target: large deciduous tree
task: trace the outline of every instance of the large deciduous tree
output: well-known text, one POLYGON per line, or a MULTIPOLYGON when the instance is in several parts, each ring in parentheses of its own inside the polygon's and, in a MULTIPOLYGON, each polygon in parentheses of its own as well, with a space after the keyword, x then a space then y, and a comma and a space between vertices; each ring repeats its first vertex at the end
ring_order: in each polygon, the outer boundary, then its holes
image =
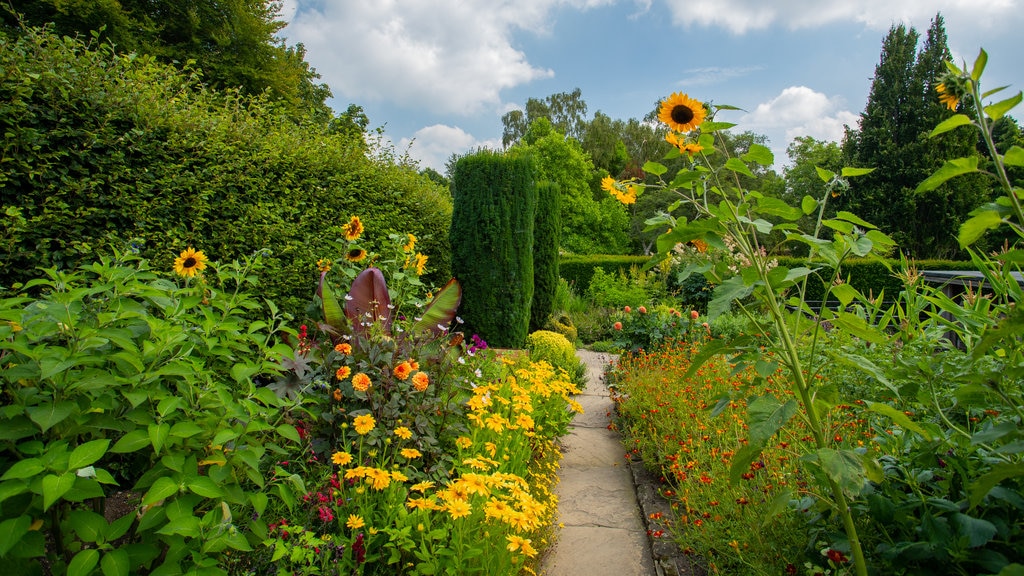
MULTIPOLYGON (((268 92, 295 113, 325 120, 331 117, 325 100, 331 96, 328 86, 317 81, 320 77, 305 60, 305 50, 302 45, 288 46, 276 35, 286 24, 280 20, 280 3, 266 0, 12 0, 11 5, 23 24, 32 25, 52 24, 57 34, 90 38, 95 31, 101 40, 112 43, 120 53, 133 52, 155 56, 162 62, 184 64, 190 61, 202 72, 204 82, 215 88, 238 88, 247 96, 268 92)), ((7 28, 16 30, 19 24, 14 14, 0 9, 0 17, 7 28)))

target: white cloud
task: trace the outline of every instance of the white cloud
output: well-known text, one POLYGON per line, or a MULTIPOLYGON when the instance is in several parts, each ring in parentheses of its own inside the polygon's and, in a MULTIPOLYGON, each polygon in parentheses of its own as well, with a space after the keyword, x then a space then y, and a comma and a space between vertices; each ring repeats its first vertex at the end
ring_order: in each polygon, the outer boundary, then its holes
POLYGON ((384 101, 412 109, 435 113, 468 115, 501 109, 501 91, 536 80, 554 76, 554 71, 532 65, 525 54, 514 46, 513 34, 521 29, 541 34, 550 32, 552 10, 563 6, 581 10, 612 3, 616 0, 436 0, 429 2, 411 2, 395 0, 350 0, 338 1, 286 0, 282 13, 291 15, 288 26, 281 32, 290 44, 303 43, 307 50, 307 60, 316 68, 337 98, 352 101, 384 101))
POLYGON ((751 73, 762 69, 762 66, 747 66, 745 67, 706 67, 690 69, 684 72, 685 79, 679 82, 680 85, 690 86, 701 85, 712 85, 725 81, 745 76, 751 73))
POLYGON ((984 29, 999 26, 1004 18, 1015 15, 1019 11, 1018 0, 776 0, 768 2, 763 0, 665 0, 675 24, 688 27, 694 24, 706 26, 718 26, 737 34, 779 25, 792 29, 813 27, 834 22, 859 22, 873 29, 886 30, 895 22, 909 23, 924 30, 937 12, 941 12, 946 21, 965 21, 974 29, 984 29))
POLYGON ((759 104, 753 111, 746 114, 740 119, 740 127, 769 137, 769 146, 774 152, 777 165, 787 162, 785 151, 789 143, 798 136, 810 136, 823 141, 841 141, 844 134, 844 124, 856 128, 859 116, 845 108, 841 98, 832 98, 804 86, 793 86, 785 89, 777 96, 770 101, 759 104))
POLYGON ((412 138, 402 138, 399 143, 399 149, 408 150, 409 156, 418 162, 421 168, 429 167, 443 174, 445 170, 445 165, 452 154, 459 154, 479 148, 500 149, 501 145, 500 141, 494 140, 478 140, 460 128, 440 124, 436 124, 419 129, 412 138))

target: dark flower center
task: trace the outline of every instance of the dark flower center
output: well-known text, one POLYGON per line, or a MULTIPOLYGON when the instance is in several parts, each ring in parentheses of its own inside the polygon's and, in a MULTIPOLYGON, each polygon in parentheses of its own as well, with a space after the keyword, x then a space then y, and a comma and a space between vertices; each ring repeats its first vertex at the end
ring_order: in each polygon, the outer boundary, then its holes
POLYGON ((197 262, 197 260, 193 257, 189 257, 184 261, 183 266, 185 268, 190 268, 196 266, 197 262))
POLYGON ((671 117, 674 122, 678 124, 688 124, 695 116, 694 112, 690 107, 683 105, 675 105, 671 111, 671 117))

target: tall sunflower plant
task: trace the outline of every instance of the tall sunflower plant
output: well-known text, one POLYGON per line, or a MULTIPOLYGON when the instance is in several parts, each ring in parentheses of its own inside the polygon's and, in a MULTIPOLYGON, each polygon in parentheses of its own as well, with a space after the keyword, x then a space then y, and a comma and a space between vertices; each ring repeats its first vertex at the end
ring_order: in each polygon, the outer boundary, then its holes
MULTIPOLYGON (((731 254, 732 258, 690 263, 680 274, 680 281, 698 272, 716 286, 708 310, 709 321, 735 307, 745 314, 763 336, 757 340, 745 335, 729 340, 713 340, 695 356, 690 375, 714 355, 731 355, 739 365, 752 365, 762 380, 773 374, 780 365, 785 369, 794 397, 785 400, 768 395, 747 399, 749 438, 732 460, 731 477, 736 483, 784 425, 794 417, 802 418, 813 438, 813 446, 801 461, 820 487, 821 502, 833 511, 845 532, 831 547, 849 552, 857 575, 867 575, 867 567, 850 504, 870 480, 881 480, 881 468, 870 456, 844 448, 829 434, 822 415, 839 401, 834 391, 822 387, 814 376, 820 369, 823 321, 869 341, 885 341, 881 328, 890 318, 879 314, 875 301, 842 281, 842 265, 849 257, 880 258, 890 252, 895 243, 874 226, 851 213, 840 211, 832 218, 824 218, 828 199, 842 190, 849 178, 868 173, 871 169, 845 168, 838 174, 818 168, 818 176, 828 184, 822 198, 805 196, 798 207, 744 186, 741 177, 753 177, 752 167, 773 165, 774 159, 769 148, 754 143, 741 157, 730 156, 722 134, 736 124, 716 120, 718 113, 738 109, 733 106, 706 104, 686 94, 674 93, 661 103, 658 118, 668 129, 665 139, 674 146, 665 160, 684 160, 684 167, 667 181, 668 167, 656 161, 643 165, 648 181, 604 182, 604 188, 617 197, 639 195, 652 188, 674 191, 680 198, 647 222, 648 230, 665 230, 657 240, 658 255, 650 265, 669 257, 680 244, 694 243, 731 254), (779 265, 762 241, 773 232, 784 234, 786 242, 808 245, 809 254, 804 265, 791 268, 779 265), (826 302, 837 299, 841 307, 813 309, 805 299, 808 282, 816 279, 824 285, 826 302), (817 214, 813 230, 800 230, 797 221, 817 214), (802 353, 798 343, 811 342, 812 354, 802 353), (685 205, 693 218, 677 215, 685 205), (766 341, 775 354, 764 355, 766 341), (829 240, 821 233, 826 229, 832 231, 829 240)), ((720 413, 731 399, 722 398, 712 415, 720 413)))

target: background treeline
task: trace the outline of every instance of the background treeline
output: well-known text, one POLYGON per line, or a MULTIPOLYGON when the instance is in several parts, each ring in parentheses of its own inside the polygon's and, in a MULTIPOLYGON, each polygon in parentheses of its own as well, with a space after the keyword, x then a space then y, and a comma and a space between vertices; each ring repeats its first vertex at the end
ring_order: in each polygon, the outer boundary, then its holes
POLYGON ((415 233, 437 279, 447 278, 449 257, 447 234, 451 211, 450 193, 386 150, 368 151, 363 134, 366 120, 353 113, 328 120, 297 113, 269 92, 254 95, 209 87, 195 70, 162 63, 150 56, 123 53, 106 43, 62 37, 50 29, 0 30, 0 129, 4 134, 0 180, 0 205, 6 216, 0 243, 0 283, 7 289, 37 274, 36 267, 72 267, 95 258, 97 252, 131 247, 158 265, 169 267, 176 253, 190 245, 203 250, 212 258, 225 261, 268 248, 268 262, 276 277, 264 295, 288 311, 299 312, 311 298, 318 258, 341 258, 334 243, 340 236, 339 228, 352 214, 362 216, 371 240, 386 239, 388 232, 415 233))

